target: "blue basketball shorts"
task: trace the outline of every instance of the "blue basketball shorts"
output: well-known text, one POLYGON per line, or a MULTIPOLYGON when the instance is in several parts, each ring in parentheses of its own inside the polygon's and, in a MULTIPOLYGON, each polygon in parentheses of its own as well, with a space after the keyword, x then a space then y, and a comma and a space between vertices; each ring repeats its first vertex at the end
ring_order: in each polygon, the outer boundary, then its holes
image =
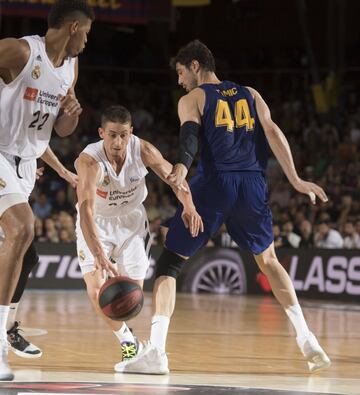
POLYGON ((169 229, 164 243, 167 249, 178 254, 189 257, 193 255, 202 247, 207 244, 208 240, 217 232, 221 225, 225 223, 229 234, 239 247, 250 251, 257 255, 263 252, 273 242, 272 217, 268 201, 268 191, 265 176, 260 172, 228 172, 214 174, 210 176, 199 174, 192 178, 189 184, 195 206, 204 223, 204 231, 196 237, 192 237, 181 218, 183 208, 180 204, 174 216, 167 222, 169 229))

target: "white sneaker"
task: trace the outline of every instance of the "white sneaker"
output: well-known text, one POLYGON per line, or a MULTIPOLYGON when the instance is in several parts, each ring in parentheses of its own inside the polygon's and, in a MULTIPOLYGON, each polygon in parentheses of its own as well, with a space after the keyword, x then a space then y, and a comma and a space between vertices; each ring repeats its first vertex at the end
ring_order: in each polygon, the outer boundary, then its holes
POLYGON ((166 353, 161 352, 154 346, 149 342, 144 345, 142 350, 134 357, 127 361, 123 361, 119 363, 114 366, 115 371, 121 373, 129 373, 152 374, 156 374, 161 375, 169 373, 168 364, 168 359, 166 353))
POLYGON ((304 340, 300 341, 297 337, 297 343, 299 347, 306 359, 311 373, 316 372, 323 370, 327 368, 331 365, 331 361, 325 352, 319 344, 314 334, 310 332, 308 336, 304 340))
POLYGON ((0 381, 11 381, 14 379, 14 375, 11 370, 9 366, 7 358, 8 352, 8 345, 6 340, 0 340, 0 381))

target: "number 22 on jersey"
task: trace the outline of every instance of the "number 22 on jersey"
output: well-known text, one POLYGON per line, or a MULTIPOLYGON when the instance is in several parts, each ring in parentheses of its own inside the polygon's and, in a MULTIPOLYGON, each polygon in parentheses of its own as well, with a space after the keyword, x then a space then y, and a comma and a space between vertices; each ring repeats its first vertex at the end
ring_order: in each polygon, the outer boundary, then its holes
POLYGON ((241 99, 235 102, 235 121, 228 102, 218 98, 215 116, 215 123, 216 127, 226 126, 228 132, 233 132, 235 126, 237 129, 246 126, 246 131, 250 131, 254 129, 254 118, 251 117, 249 107, 246 99, 241 99))

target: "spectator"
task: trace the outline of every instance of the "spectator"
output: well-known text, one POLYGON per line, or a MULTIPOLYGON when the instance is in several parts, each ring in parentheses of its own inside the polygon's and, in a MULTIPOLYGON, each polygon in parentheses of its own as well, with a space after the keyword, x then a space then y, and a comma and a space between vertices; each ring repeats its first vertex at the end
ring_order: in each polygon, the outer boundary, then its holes
POLYGON ((283 237, 281 234, 281 230, 279 224, 273 224, 274 242, 274 244, 275 248, 279 248, 283 247, 283 237))
POLYGON ((44 224, 43 220, 37 217, 35 217, 35 231, 34 240, 39 242, 43 242, 46 241, 46 238, 44 234, 44 224))
POLYGON ((300 244, 301 238, 299 235, 294 232, 293 231, 293 223, 290 221, 286 221, 283 226, 283 246, 285 247, 298 248, 300 244))
POLYGON ((315 235, 315 246, 319 248, 325 248, 329 249, 342 248, 344 243, 343 238, 337 230, 330 228, 328 221, 324 221, 319 223, 317 227, 317 231, 315 235))
POLYGON ((61 229, 59 233, 59 242, 69 243, 70 242, 74 241, 73 239, 70 235, 67 229, 61 229))
POLYGON ((61 189, 56 192, 55 199, 53 203, 53 213, 58 213, 62 211, 72 214, 74 213, 74 206, 70 204, 68 200, 67 201, 66 191, 63 189, 61 189))
POLYGON ((49 202, 45 193, 41 193, 39 197, 35 201, 33 204, 33 211, 35 216, 41 219, 44 219, 49 217, 51 213, 52 209, 50 202, 49 202))
POLYGON ((356 231, 354 225, 351 221, 347 221, 344 226, 344 243, 343 247, 347 249, 359 249, 360 247, 360 236, 356 231))
POLYGON ((56 228, 55 221, 51 218, 47 218, 44 223, 45 230, 44 234, 45 238, 46 241, 55 243, 59 242, 58 232, 56 228))
POLYGON ((309 220, 303 220, 300 225, 301 239, 299 246, 299 247, 310 248, 314 247, 314 236, 312 230, 312 226, 309 220))

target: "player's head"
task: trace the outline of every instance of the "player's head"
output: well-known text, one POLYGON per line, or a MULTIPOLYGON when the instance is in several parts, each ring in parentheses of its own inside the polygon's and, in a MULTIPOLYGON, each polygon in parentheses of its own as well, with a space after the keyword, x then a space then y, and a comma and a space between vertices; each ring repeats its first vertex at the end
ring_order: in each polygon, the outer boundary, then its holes
POLYGON ((189 43, 180 49, 175 57, 171 61, 171 67, 175 69, 178 75, 178 84, 188 91, 190 91, 198 86, 200 73, 205 72, 215 72, 215 61, 211 52, 205 44, 198 40, 194 40, 189 43))
POLYGON ((104 141, 105 152, 114 159, 122 158, 133 130, 131 115, 129 111, 124 107, 120 105, 114 105, 105 109, 101 117, 101 126, 99 129, 99 135, 104 141))
POLYGON ((51 29, 63 30, 65 34, 69 36, 69 40, 66 47, 67 55, 72 57, 76 57, 84 50, 87 40, 87 36, 91 28, 91 24, 94 19, 94 13, 92 9, 88 4, 86 0, 56 0, 49 13, 48 18, 48 28, 51 29))

